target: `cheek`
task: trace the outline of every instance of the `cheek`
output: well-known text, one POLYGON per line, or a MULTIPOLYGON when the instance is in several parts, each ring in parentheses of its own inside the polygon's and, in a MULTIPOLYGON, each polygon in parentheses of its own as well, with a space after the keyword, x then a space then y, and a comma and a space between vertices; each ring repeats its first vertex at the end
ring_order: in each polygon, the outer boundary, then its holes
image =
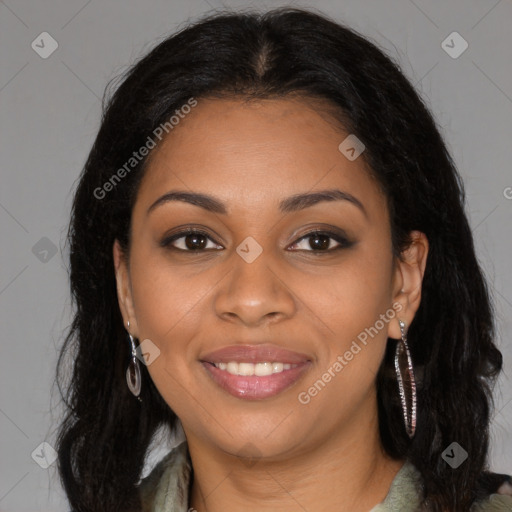
POLYGON ((343 342, 353 339, 366 328, 373 326, 380 316, 390 308, 392 295, 392 259, 391 255, 387 256, 385 250, 380 253, 363 247, 348 258, 344 260, 343 264, 331 269, 328 278, 323 278, 315 294, 310 294, 310 306, 315 308, 322 320, 336 333, 342 333, 343 342))
POLYGON ((330 314, 323 312, 323 321, 330 326, 333 332, 316 351, 319 358, 313 372, 297 392, 297 401, 305 407, 304 412, 308 417, 322 417, 326 425, 333 425, 350 421, 364 410, 368 412, 363 406, 375 391, 375 380, 386 349, 389 323, 395 318, 395 311, 390 307, 385 290, 377 290, 374 283, 366 289, 366 293, 361 293, 360 286, 354 287, 354 295, 347 294, 351 282, 347 282, 347 288, 343 288, 343 298, 337 306, 331 307, 330 314))
POLYGON ((341 400, 351 407, 360 402, 371 389, 385 351, 390 323, 396 320, 396 313, 391 304, 392 291, 390 285, 391 280, 392 256, 385 257, 386 252, 361 250, 337 269, 333 269, 330 279, 323 281, 323 285, 317 288, 317 293, 309 295, 309 307, 314 310, 320 320, 319 325, 327 326, 325 341, 318 350, 319 358, 317 368, 305 386, 310 387, 311 395, 306 387, 302 389, 318 404, 331 402, 336 403, 341 400))
POLYGON ((193 353, 194 344, 190 342, 197 336, 197 332, 204 314, 200 314, 201 298, 205 292, 199 285, 195 286, 195 280, 188 278, 178 271, 164 265, 157 258, 145 257, 134 257, 132 275, 132 290, 140 340, 150 339, 159 350, 159 355, 147 368, 156 387, 170 408, 182 419, 186 419, 190 409, 191 394, 195 388, 192 369, 197 363, 197 354, 193 353), (144 265, 139 265, 138 261, 144 261, 144 265))
POLYGON ((130 269, 133 299, 140 335, 149 338, 153 337, 155 341, 166 342, 168 338, 173 340, 173 331, 181 327, 194 318, 195 310, 198 306, 206 286, 205 279, 195 278, 178 266, 172 266, 159 250, 141 250, 133 251, 130 269))
POLYGON ((184 391, 180 387, 190 388, 191 368, 197 363, 197 355, 194 351, 195 346, 193 340, 197 338, 202 322, 204 323, 204 300, 208 287, 205 278, 192 277, 162 261, 162 258, 144 254, 134 255, 131 272, 132 292, 140 340, 150 339, 157 347, 160 352, 158 358, 147 368, 156 386, 163 395, 170 393, 165 398, 174 410, 174 398, 184 391))

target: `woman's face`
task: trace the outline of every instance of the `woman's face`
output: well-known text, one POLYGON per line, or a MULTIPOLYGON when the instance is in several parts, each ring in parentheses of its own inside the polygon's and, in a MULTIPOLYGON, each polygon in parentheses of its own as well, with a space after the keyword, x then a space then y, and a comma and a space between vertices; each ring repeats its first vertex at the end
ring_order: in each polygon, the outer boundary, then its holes
POLYGON ((179 123, 155 151, 141 184, 133 211, 129 263, 122 258, 117 243, 114 250, 121 307, 125 321, 130 320, 130 331, 155 354, 155 345, 160 352, 147 368, 162 397, 180 418, 188 440, 232 454, 272 457, 296 454, 341 433, 376 427, 375 380, 388 337, 399 337, 397 318, 411 319, 407 303, 400 291, 404 285, 404 271, 393 259, 389 217, 385 198, 365 167, 362 157, 350 160, 338 148, 348 135, 302 100, 280 99, 245 103, 235 100, 203 100, 179 123), (171 192, 209 196, 209 201, 164 199, 171 192), (312 194, 330 190, 335 200, 321 200, 312 194), (199 235, 178 234, 191 228, 201 231, 199 235), (306 236, 315 229, 323 234, 306 236))

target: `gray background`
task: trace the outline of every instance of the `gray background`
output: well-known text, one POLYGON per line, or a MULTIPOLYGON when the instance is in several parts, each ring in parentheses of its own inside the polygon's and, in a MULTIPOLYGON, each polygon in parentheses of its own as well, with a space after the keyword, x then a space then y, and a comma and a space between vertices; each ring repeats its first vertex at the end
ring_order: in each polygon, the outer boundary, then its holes
MULTIPOLYGON (((68 510, 54 464, 44 470, 30 456, 44 440, 52 445, 61 411, 58 392, 53 383, 57 352, 70 318, 65 251, 61 252, 69 213, 73 187, 99 127, 101 96, 108 80, 122 72, 137 57, 149 50, 157 41, 199 15, 221 7, 269 7, 281 5, 313 6, 356 29, 377 42, 387 53, 396 58, 433 111, 467 186, 467 207, 481 264, 486 271, 496 303, 500 347, 505 357, 505 370, 496 392, 497 407, 492 426, 492 469, 512 473, 512 392, 510 378, 512 363, 512 274, 510 269, 512 205, 512 133, 511 2, 506 0, 433 0, 360 0, 304 2, 257 2, 208 0, 154 1, 126 0, 52 0, 44 1, 6 0, 0 2, 1 65, 0 88, 2 168, 0 200, 0 223, 2 236, 0 274, 0 304, 2 347, 0 362, 0 511, 68 510), (454 30, 461 34, 470 46, 457 58, 450 57, 440 45, 454 30), (30 45, 43 32, 48 32, 58 42, 58 49, 44 60, 30 45)), ((155 446, 148 469, 168 449, 168 445, 155 446)), ((460 44, 448 42, 456 51, 460 44)))

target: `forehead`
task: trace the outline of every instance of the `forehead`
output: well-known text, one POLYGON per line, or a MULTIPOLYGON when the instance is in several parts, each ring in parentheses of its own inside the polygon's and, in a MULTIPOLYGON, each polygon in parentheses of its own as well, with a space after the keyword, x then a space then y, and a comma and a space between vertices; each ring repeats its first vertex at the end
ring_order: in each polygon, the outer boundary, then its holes
POLYGON ((213 194, 229 205, 231 210, 265 206, 269 203, 278 204, 283 197, 321 189, 339 188, 356 196, 365 198, 369 209, 385 209, 385 201, 375 180, 371 175, 362 156, 350 161, 339 149, 339 145, 350 135, 328 112, 328 105, 297 98, 249 101, 232 99, 199 99, 197 104, 173 129, 153 151, 138 193, 137 203, 147 206, 161 195, 172 189, 213 194))

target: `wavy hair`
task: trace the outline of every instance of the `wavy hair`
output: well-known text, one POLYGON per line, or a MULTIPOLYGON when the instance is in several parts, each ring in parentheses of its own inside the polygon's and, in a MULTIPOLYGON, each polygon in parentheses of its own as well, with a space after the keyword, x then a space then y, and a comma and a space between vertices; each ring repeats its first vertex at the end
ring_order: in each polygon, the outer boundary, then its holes
POLYGON ((117 238, 128 253, 131 212, 148 157, 143 158, 101 199, 98 192, 157 128, 192 97, 198 100, 207 97, 253 99, 282 97, 297 94, 307 98, 327 100, 334 117, 367 146, 363 156, 387 196, 394 254, 398 257, 407 246, 412 229, 425 233, 429 241, 429 253, 423 283, 421 303, 407 334, 418 379, 418 423, 415 437, 410 441, 404 429, 392 358, 394 344, 390 341, 376 380, 382 446, 390 456, 411 461, 422 474, 424 503, 433 511, 467 510, 475 500, 495 491, 503 478, 487 471, 488 439, 493 384, 502 367, 502 357, 494 342, 494 319, 489 293, 476 257, 472 234, 464 210, 465 195, 462 182, 430 111, 396 63, 365 36, 322 15, 302 9, 283 8, 265 12, 223 12, 208 16, 162 41, 125 73, 118 88, 104 101, 102 123, 76 187, 68 236, 70 252, 70 284, 75 312, 58 360, 57 381, 67 411, 59 430, 57 442, 59 473, 73 511, 110 511, 140 509, 137 487, 150 443, 158 427, 174 430, 177 419, 143 367, 142 404, 135 400, 126 386, 125 373, 130 354, 117 299, 112 247, 117 238), (440 454, 454 440, 471 455, 456 471, 446 464, 440 454), (73 350, 73 367, 68 382, 62 382, 68 350, 73 350))

